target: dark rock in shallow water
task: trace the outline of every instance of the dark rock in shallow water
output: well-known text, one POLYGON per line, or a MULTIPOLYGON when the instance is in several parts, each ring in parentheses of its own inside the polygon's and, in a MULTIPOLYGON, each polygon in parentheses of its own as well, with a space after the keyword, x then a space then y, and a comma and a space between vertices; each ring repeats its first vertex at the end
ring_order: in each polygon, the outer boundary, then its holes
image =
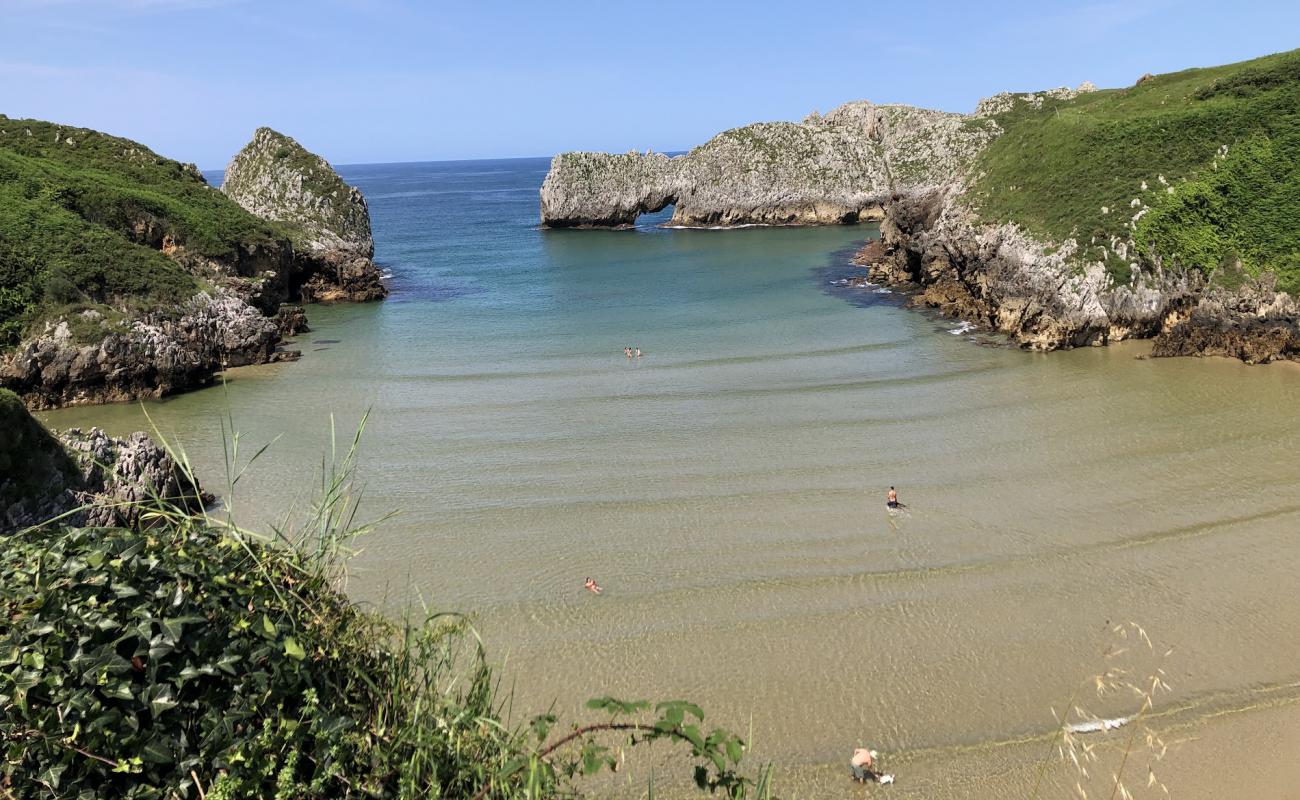
POLYGON ((0 425, 6 434, 0 449, 0 533, 8 533, 58 518, 59 525, 139 527, 148 523, 140 515, 156 498, 195 511, 214 499, 189 478, 175 460, 145 434, 137 432, 124 439, 112 438, 96 427, 87 432, 75 428, 56 437, 33 419, 15 394, 0 389, 0 425))
POLYGON ((294 336, 311 330, 304 309, 300 306, 285 305, 280 308, 275 317, 281 336, 286 337, 294 336))
POLYGON ((1171 315, 1162 330, 1155 338, 1152 355, 1158 357, 1183 356, 1225 356, 1256 364, 1285 359, 1300 359, 1300 311, 1287 295, 1261 296, 1257 293, 1248 292, 1234 295, 1220 294, 1204 299, 1188 312, 1171 315))

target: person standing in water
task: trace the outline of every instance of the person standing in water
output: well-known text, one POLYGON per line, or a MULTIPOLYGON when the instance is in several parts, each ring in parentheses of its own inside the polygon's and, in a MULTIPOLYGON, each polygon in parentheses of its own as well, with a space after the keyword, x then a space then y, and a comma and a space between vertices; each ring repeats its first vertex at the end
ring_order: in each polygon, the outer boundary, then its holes
POLYGON ((891 486, 887 495, 887 507, 890 509, 897 509, 906 507, 898 499, 897 493, 894 487, 891 486))

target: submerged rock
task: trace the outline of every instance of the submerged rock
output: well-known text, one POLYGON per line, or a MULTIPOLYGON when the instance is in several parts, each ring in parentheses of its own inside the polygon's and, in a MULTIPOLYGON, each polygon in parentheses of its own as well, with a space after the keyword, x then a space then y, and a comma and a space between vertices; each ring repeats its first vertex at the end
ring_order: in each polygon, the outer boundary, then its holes
POLYGON ((368 205, 361 191, 343 181, 326 160, 306 150, 296 140, 265 127, 257 129, 251 141, 233 158, 227 168, 221 191, 247 210, 264 219, 279 223, 290 231, 299 261, 297 285, 303 302, 362 301, 382 299, 388 293, 373 262, 374 248, 368 205))

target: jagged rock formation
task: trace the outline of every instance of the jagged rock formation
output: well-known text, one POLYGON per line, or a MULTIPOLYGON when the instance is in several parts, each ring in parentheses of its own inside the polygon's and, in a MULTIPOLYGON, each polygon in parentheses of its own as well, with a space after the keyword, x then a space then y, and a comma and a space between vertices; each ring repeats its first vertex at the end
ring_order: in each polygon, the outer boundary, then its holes
POLYGON ((32 418, 16 395, 0 389, 0 504, 0 535, 58 518, 63 526, 141 526, 141 510, 157 498, 193 510, 213 500, 165 451, 139 431, 124 439, 112 438, 96 427, 88 432, 73 429, 56 437, 32 418))
POLYGON ((1236 292, 1210 290, 1189 308, 1167 315, 1158 334, 1154 336, 1153 356, 1224 356, 1255 364, 1283 359, 1300 360, 1300 305, 1292 295, 1275 291, 1270 281, 1264 280, 1236 292))
MULTIPOLYGON (((195 296, 174 313, 160 313, 121 323, 122 328, 92 342, 79 342, 68 320, 48 323, 45 331, 22 342, 0 365, 0 383, 17 392, 32 409, 109 402, 161 396, 205 384, 221 368, 296 358, 296 352, 275 350, 280 337, 278 324, 232 293, 220 292, 215 297, 204 292, 195 296)), ((91 309, 81 315, 99 314, 91 309)))
POLYGON ((984 143, 997 134, 996 123, 955 114, 897 105, 877 105, 865 101, 846 104, 823 116, 814 114, 800 123, 760 123, 724 132, 686 155, 569 153, 556 155, 541 190, 541 218, 546 227, 616 227, 632 225, 638 215, 675 205, 671 224, 685 226, 729 226, 751 224, 794 225, 849 223, 880 215, 882 206, 896 193, 943 184, 965 171, 984 143))
POLYGON ((958 199, 957 188, 907 196, 892 203, 881 225, 882 243, 861 251, 857 262, 868 268, 868 279, 875 283, 914 290, 913 302, 1009 335, 1022 346, 1043 350, 1097 344, 1150 335, 1159 330, 1165 315, 1187 303, 1190 290, 1185 276, 1151 275, 1126 286, 1114 287, 1100 263, 1077 268, 1073 244, 1052 250, 1013 225, 982 225, 958 199))
POLYGON ((374 248, 367 202, 359 190, 343 181, 326 160, 307 151, 296 141, 267 127, 257 129, 251 141, 233 158, 227 168, 221 191, 254 215, 284 225, 291 231, 298 256, 305 260, 304 278, 298 285, 303 302, 363 301, 382 299, 387 293, 373 260, 374 248))

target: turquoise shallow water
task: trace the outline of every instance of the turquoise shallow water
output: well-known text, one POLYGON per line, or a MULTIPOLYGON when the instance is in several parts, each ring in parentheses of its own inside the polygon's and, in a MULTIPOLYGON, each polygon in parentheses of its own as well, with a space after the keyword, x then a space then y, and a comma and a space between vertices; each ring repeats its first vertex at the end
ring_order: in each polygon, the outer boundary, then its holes
MULTIPOLYGON (((1300 557, 1299 370, 1206 360, 1135 361, 1133 347, 1044 355, 978 345, 948 322, 902 308, 890 295, 839 286, 852 247, 873 233, 870 228, 681 230, 586 232, 537 230, 537 193, 545 160, 357 166, 342 170, 370 198, 379 260, 391 273, 392 298, 382 304, 310 308, 301 362, 231 371, 226 385, 146 405, 159 427, 183 442, 209 485, 222 490, 221 419, 229 411, 248 451, 281 436, 232 500, 243 521, 262 524, 308 502, 334 413, 343 439, 370 408, 360 467, 371 517, 398 510, 366 543, 349 587, 358 598, 398 605, 417 592, 432 606, 470 611, 525 707, 573 712, 594 694, 699 699, 715 722, 753 728, 759 754, 787 767, 807 796, 836 796, 836 762, 861 739, 889 752, 912 778, 895 792, 927 797, 992 796, 988 785, 944 779, 944 765, 975 751, 1001 791, 1024 790, 1026 748, 1008 743, 1045 733, 1078 679, 1095 669, 1107 622, 1134 619, 1175 650, 1169 724, 1198 726, 1213 714, 1294 695, 1300 610, 1293 574, 1300 557), (911 514, 886 516, 882 495, 897 484, 911 514), (587 575, 606 587, 599 598, 580 589, 587 575), (624 358, 623 345, 643 348, 641 360, 624 358)), ((98 424, 120 434, 145 425, 138 405, 56 411, 44 416, 54 426, 98 424)), ((1100 712, 1123 713, 1125 703, 1104 700, 1100 712)))

